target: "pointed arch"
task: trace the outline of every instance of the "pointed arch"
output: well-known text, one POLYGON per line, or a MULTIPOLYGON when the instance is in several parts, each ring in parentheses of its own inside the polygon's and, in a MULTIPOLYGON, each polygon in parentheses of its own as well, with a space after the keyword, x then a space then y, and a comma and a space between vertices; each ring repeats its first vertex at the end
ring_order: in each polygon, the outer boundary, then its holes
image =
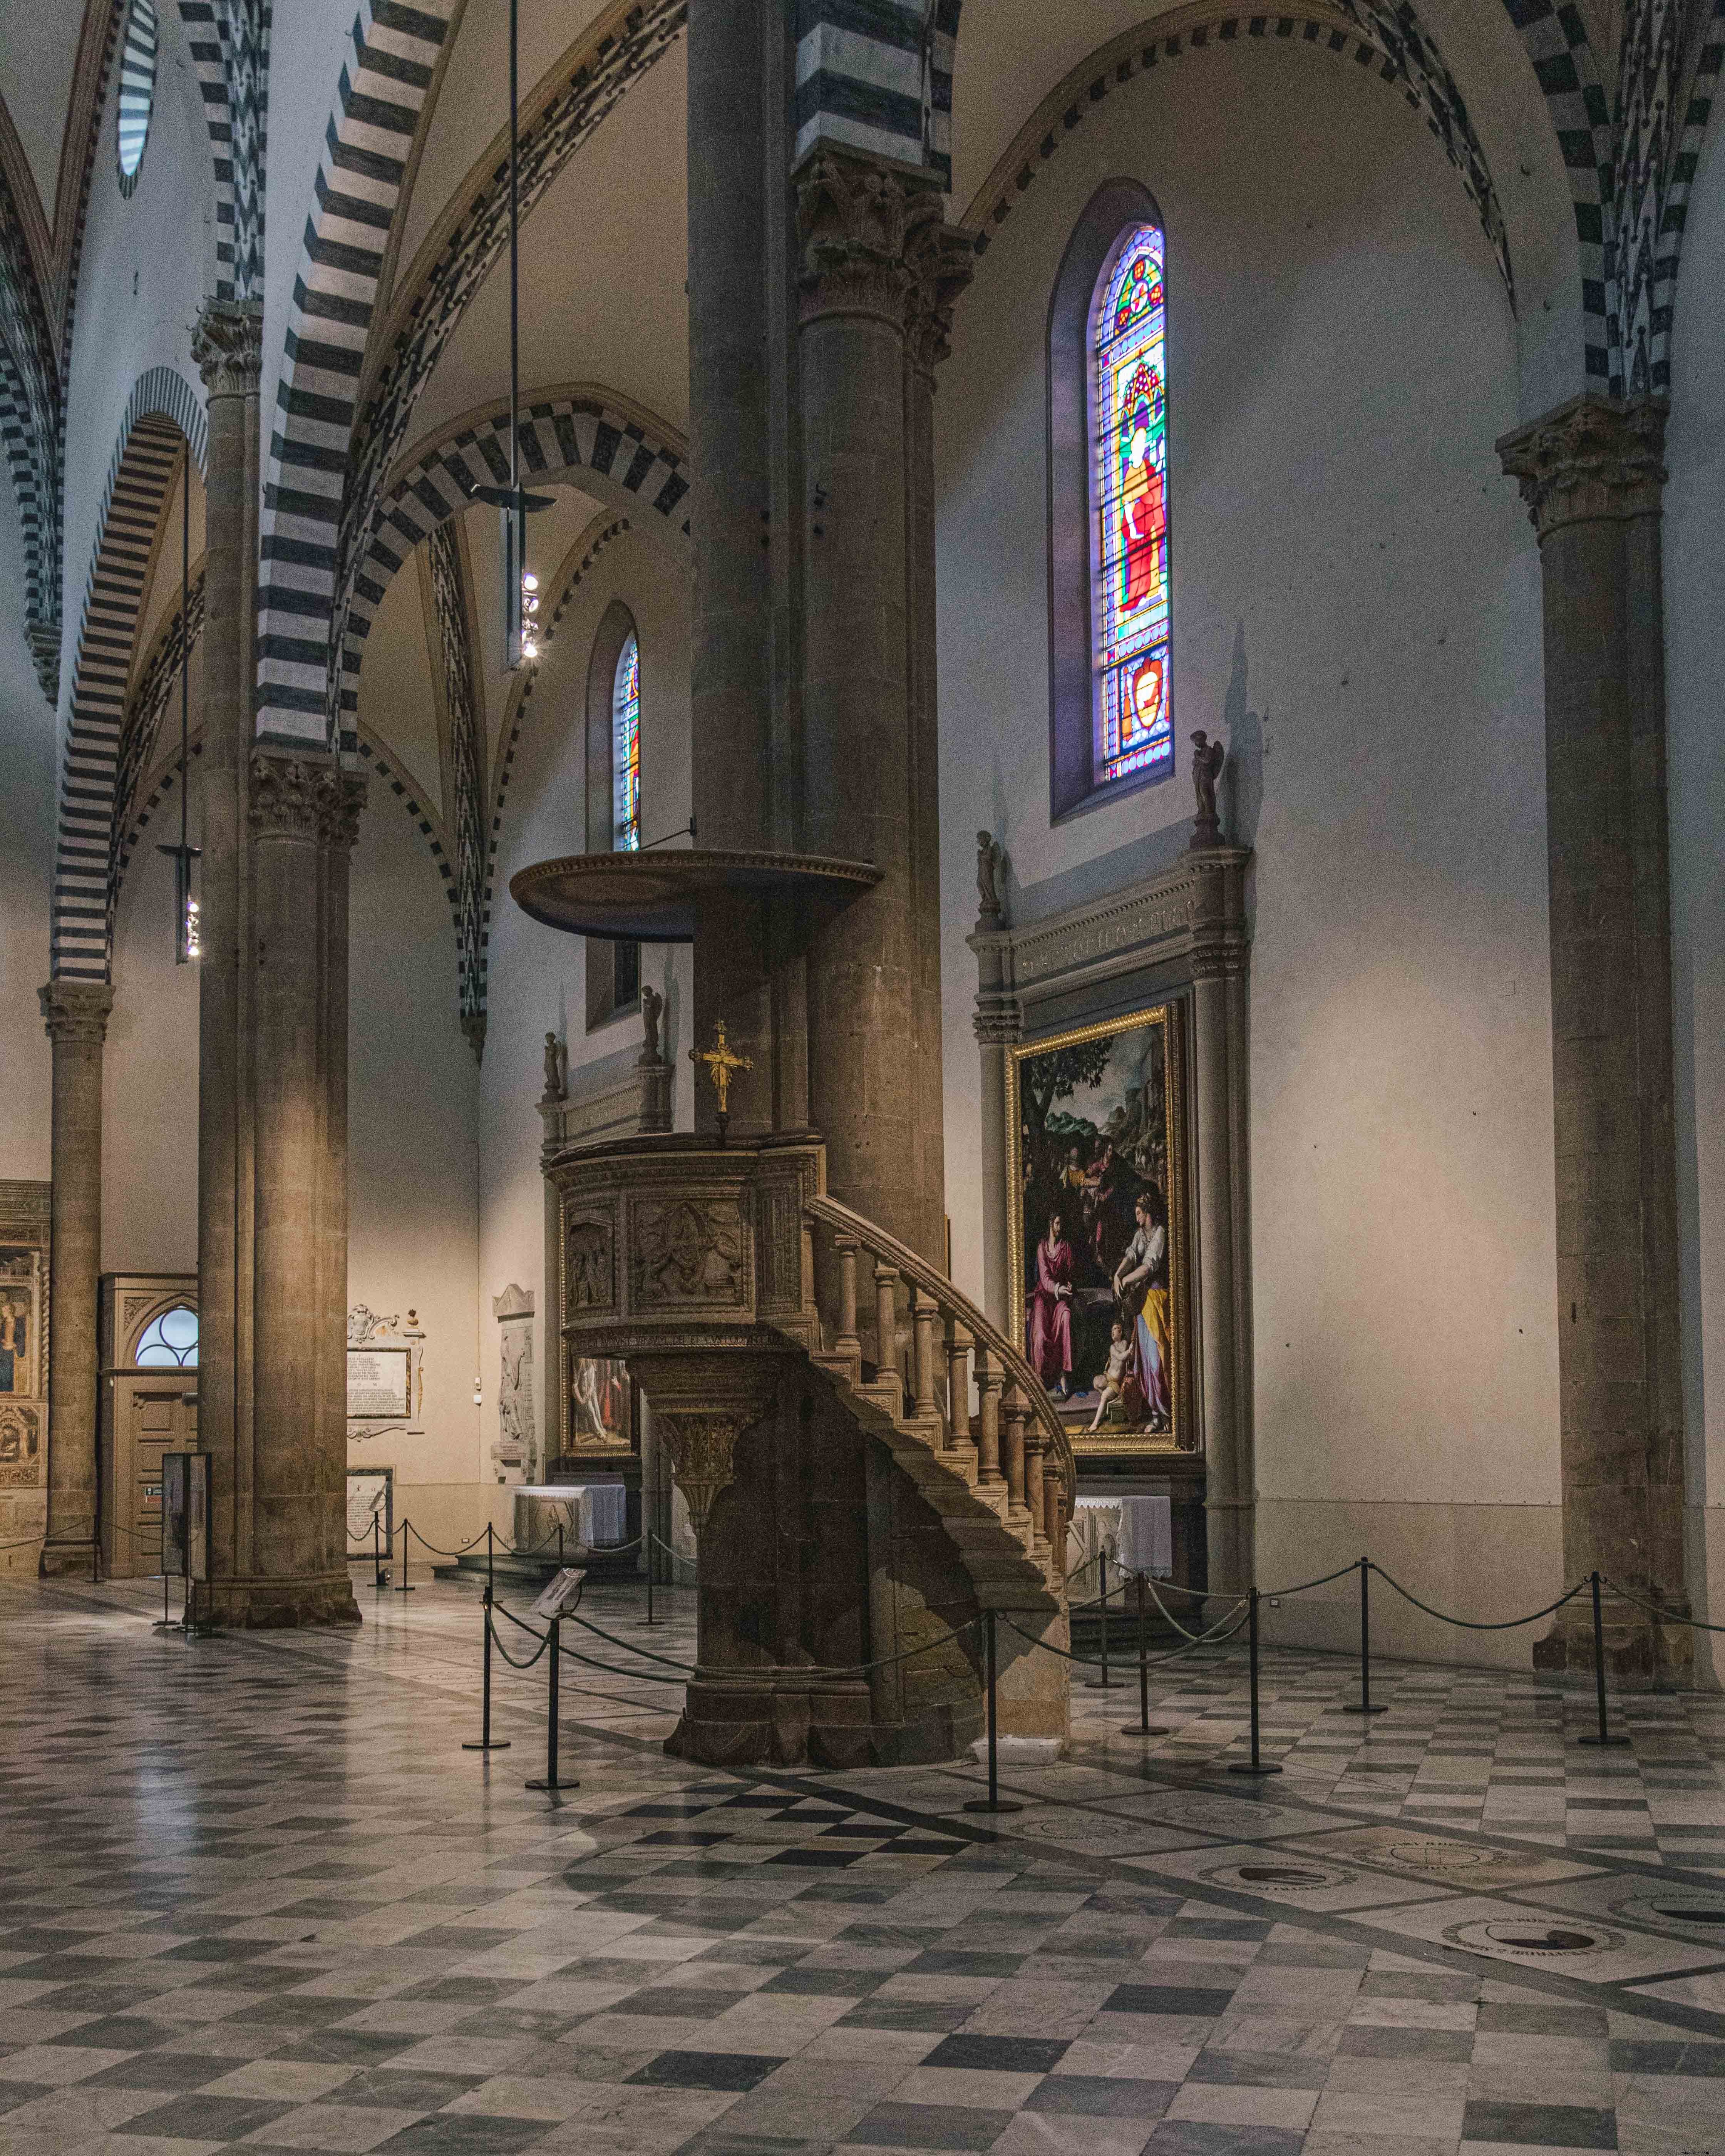
MULTIPOLYGON (((639 521, 680 546, 689 532, 684 507, 689 488, 686 444, 665 421, 598 385, 573 385, 539 392, 521 407, 519 439, 524 477, 534 487, 568 482, 608 503, 655 512, 639 521)), ((474 487, 506 484, 508 470, 507 403, 465 415, 415 454, 374 506, 357 564, 341 651, 340 710, 343 726, 352 723, 366 639, 388 583, 416 546, 438 526, 468 506, 474 487)))
POLYGON ((216 297, 223 300, 261 299, 263 288, 268 63, 273 20, 273 0, 179 0, 179 11, 203 103, 213 158, 217 226, 216 297))
POLYGON ((106 982, 110 974, 112 942, 112 863, 121 746, 131 665, 155 536, 183 455, 189 453, 201 473, 207 466, 207 427, 199 395, 175 368, 158 366, 139 378, 128 400, 107 477, 82 611, 60 776, 51 933, 51 978, 106 982))

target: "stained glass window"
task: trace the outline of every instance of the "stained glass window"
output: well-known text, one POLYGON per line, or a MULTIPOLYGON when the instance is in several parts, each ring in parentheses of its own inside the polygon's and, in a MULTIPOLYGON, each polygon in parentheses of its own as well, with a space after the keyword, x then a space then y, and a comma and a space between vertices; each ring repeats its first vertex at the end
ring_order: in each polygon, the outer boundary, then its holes
POLYGON ((1099 785, 1173 761, 1169 542, 1166 478, 1167 414, 1163 232, 1151 223, 1128 228, 1099 280, 1090 335, 1096 778, 1099 785))
POLYGON ((613 708, 614 850, 637 850, 640 844, 639 695, 639 654, 637 638, 632 631, 627 637, 619 659, 614 682, 613 708))
POLYGON ((131 197, 136 185, 151 119, 160 39, 158 18, 153 0, 132 0, 127 13, 121 55, 121 74, 116 118, 119 186, 123 196, 131 197))

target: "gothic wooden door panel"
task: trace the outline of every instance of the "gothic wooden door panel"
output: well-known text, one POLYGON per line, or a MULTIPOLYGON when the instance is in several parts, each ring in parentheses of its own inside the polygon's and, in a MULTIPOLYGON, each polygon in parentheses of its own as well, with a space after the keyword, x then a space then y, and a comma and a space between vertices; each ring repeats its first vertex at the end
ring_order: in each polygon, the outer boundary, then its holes
POLYGON ((116 1382, 116 1440, 115 1506, 116 1542, 113 1570, 116 1576, 146 1577, 160 1571, 163 1455, 168 1451, 197 1448, 197 1410, 182 1398, 190 1387, 187 1374, 177 1370, 170 1377, 121 1377, 116 1382))

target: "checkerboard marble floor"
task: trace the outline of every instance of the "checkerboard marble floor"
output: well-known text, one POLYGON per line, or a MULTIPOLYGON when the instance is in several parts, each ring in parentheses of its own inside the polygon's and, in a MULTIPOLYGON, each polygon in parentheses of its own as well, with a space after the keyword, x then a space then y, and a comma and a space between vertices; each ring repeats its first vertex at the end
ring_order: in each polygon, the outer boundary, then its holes
MULTIPOLYGON (((1285 1771, 1265 1784, 1229 1776, 1245 1739, 1243 1658, 1213 1652, 1156 1673, 1152 1702, 1168 1738, 1124 1738, 1135 1692, 1076 1691, 1071 1759, 1002 1774, 1018 1812, 977 1816, 977 1767, 721 1775, 663 1756, 676 1692, 612 1671, 652 1666, 591 1635, 569 1635, 609 1670, 570 1663, 563 1679, 562 1767, 581 1786, 552 1799, 521 1786, 544 1763, 544 1672, 496 1671, 496 1729, 513 1747, 484 1758, 459 1748, 477 1732, 479 1608, 460 1587, 372 1594, 360 1632, 185 1639, 152 1632, 150 1587, 0 1589, 0 2156, 193 2156, 203 2150, 582 2151, 584 2156, 788 2156, 798 2151, 990 2150, 1021 2156, 1513 2156, 1529 2148, 1722 2156, 1725 2133, 1725 1705, 1704 1697, 1628 1702, 1623 1751, 1581 1750, 1588 1703, 1527 1680, 1386 1664, 1376 1681, 1389 1713, 1366 1725, 1342 1715, 1350 1672, 1316 1656, 1266 1658, 1266 1751, 1285 1771)), ((649 1634, 632 1592, 595 1591, 583 1614, 674 1660, 692 1645, 687 1597, 649 1634)))

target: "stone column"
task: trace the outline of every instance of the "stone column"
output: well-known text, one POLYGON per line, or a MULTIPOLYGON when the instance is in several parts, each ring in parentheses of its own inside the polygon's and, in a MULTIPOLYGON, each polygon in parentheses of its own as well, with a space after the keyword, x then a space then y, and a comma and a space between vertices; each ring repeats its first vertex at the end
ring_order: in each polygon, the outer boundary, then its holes
MULTIPOLYGON (((1499 442, 1505 472, 1517 479, 1539 539, 1543 591, 1548 887, 1553 1018, 1560 1405, 1565 1580, 1597 1569, 1633 1593, 1687 1614, 1683 1544, 1684 1438, 1680 1365, 1661 536, 1665 406, 1654 399, 1616 400, 1586 393, 1499 442)), ((1618 1676, 1664 1685, 1687 1681, 1692 1639, 1614 1596, 1608 1605, 1608 1652, 1618 1676)), ((1578 1601, 1533 1651, 1537 1667, 1591 1669, 1589 1617, 1578 1601)))
POLYGON ((1246 947, 1243 924, 1243 876, 1248 853, 1219 845, 1193 855, 1199 894, 1194 910, 1193 1051, 1195 1138, 1194 1183, 1199 1419, 1204 1452, 1209 1588, 1212 1593, 1232 1597, 1255 1584, 1255 1450, 1253 1436, 1247 1190, 1246 947))
POLYGON ((247 665, 255 601, 254 511, 251 499, 261 352, 261 309, 219 300, 207 303, 193 335, 193 352, 208 390, 204 666, 204 747, 200 767, 204 828, 199 873, 201 937, 198 1084, 199 1444, 213 1455, 213 1569, 218 1577, 251 1573, 252 1409, 252 1106, 250 1096, 250 998, 258 968, 240 963, 250 940, 248 802, 254 706, 247 665))
POLYGON ((974 273, 974 235, 943 222, 937 197, 922 195, 914 203, 908 252, 910 267, 904 357, 906 647, 908 718, 909 878, 916 943, 912 993, 916 1010, 915 1121, 918 1147, 916 1173, 924 1203, 920 1248, 944 1269, 945 1252, 938 696, 933 440, 936 369, 949 355, 953 307, 974 273))
MULTIPOLYGON (((980 1146, 983 1190, 983 1310, 993 1322, 1010 1333, 1010 1245, 1016 1227, 1013 1219, 1005 1115, 1009 1052, 1023 1038, 1023 1010, 1012 986, 1012 944, 998 899, 991 901, 985 888, 976 929, 968 941, 978 962, 978 988, 973 1024, 980 1055, 980 1146)), ((979 844, 991 844, 986 834, 978 834, 979 844)))
POLYGON ((940 1106, 922 1097, 921 926, 917 918, 907 605, 905 327, 911 275, 907 251, 929 205, 929 187, 860 160, 824 154, 811 160, 798 180, 800 364, 807 530, 804 588, 805 829, 812 852, 872 860, 884 871, 881 883, 822 929, 808 969, 809 1076, 812 1120, 826 1140, 832 1193, 939 1265, 945 1261, 939 1200, 923 1186, 922 1159, 939 1133, 921 1126, 940 1106))
POLYGON ((49 1388, 46 1536, 39 1562, 42 1577, 95 1576, 97 1560, 97 1301, 101 1252, 102 1050, 114 990, 105 983, 58 980, 39 990, 40 1004, 52 1046, 50 1301, 52 1330, 49 1388))

